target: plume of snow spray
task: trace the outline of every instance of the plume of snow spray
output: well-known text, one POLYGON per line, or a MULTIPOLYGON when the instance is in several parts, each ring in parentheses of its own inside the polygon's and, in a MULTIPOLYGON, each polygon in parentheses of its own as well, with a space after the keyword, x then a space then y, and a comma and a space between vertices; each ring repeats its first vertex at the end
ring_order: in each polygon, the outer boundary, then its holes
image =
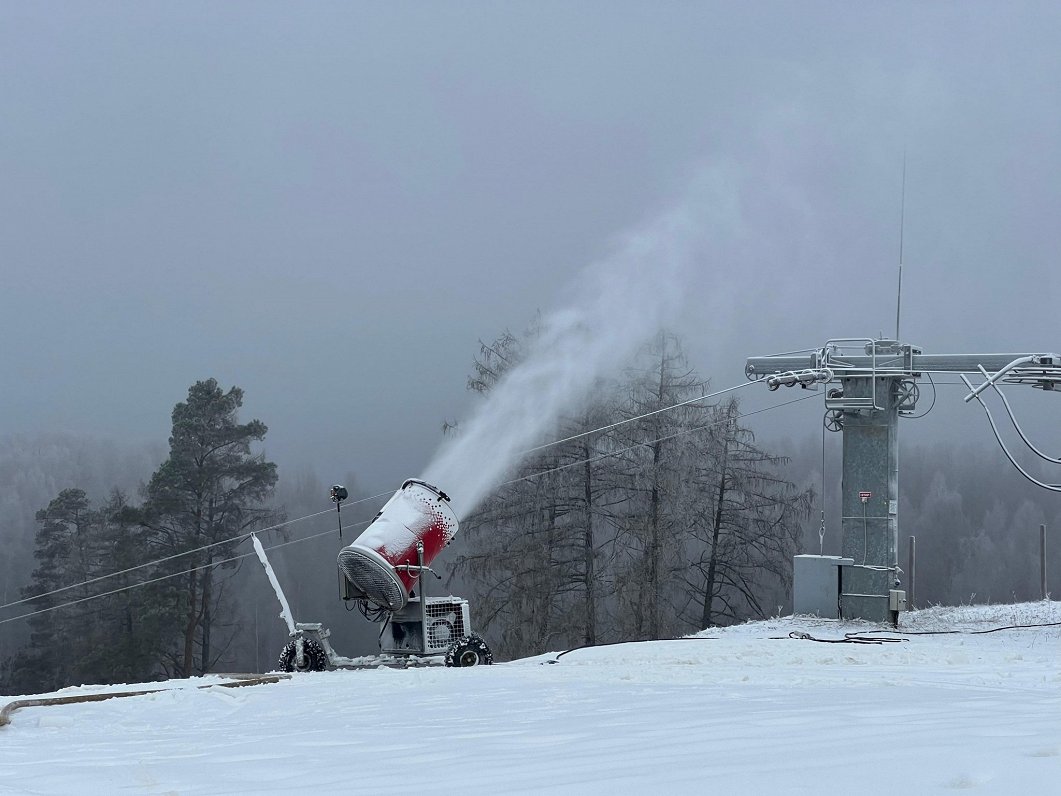
POLYGON ((631 354, 680 309, 684 277, 703 233, 696 202, 688 201, 623 238, 611 256, 587 269, 570 293, 567 306, 544 316, 540 335, 533 343, 526 357, 500 380, 474 414, 460 425, 460 433, 445 442, 425 471, 424 479, 445 489, 452 496, 458 515, 467 516, 518 464, 524 452, 555 428, 562 412, 577 410, 586 400, 595 380, 621 367, 631 354))

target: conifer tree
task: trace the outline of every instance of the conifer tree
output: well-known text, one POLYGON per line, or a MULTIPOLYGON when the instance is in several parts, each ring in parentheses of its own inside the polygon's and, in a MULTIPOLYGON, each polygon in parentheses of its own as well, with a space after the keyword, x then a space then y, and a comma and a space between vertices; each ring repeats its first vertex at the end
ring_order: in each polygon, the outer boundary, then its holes
POLYGON ((155 557, 198 550, 169 566, 172 573, 199 567, 168 582, 161 596, 178 620, 171 630, 174 638, 164 656, 164 664, 170 674, 180 677, 206 673, 224 653, 229 639, 215 638, 215 631, 224 626, 226 606, 226 578, 236 564, 224 561, 234 555, 235 542, 219 543, 244 534, 278 517, 277 512, 265 505, 277 481, 276 465, 250 449, 264 438, 267 428, 259 419, 240 424, 238 417, 244 392, 236 386, 224 392, 213 378, 192 384, 186 401, 178 403, 173 410, 169 457, 154 474, 146 488, 141 522, 149 531, 155 557))
POLYGON ((34 611, 42 611, 29 619, 31 630, 29 646, 14 657, 10 665, 7 688, 21 691, 50 690, 69 684, 75 676, 74 664, 86 648, 87 617, 91 609, 78 606, 67 609, 53 610, 58 604, 82 596, 68 592, 53 596, 49 593, 87 579, 87 561, 92 543, 91 530, 96 518, 82 489, 65 489, 43 509, 37 512, 38 529, 35 538, 34 556, 37 562, 30 584, 21 591, 24 599, 46 594, 30 604, 34 611))

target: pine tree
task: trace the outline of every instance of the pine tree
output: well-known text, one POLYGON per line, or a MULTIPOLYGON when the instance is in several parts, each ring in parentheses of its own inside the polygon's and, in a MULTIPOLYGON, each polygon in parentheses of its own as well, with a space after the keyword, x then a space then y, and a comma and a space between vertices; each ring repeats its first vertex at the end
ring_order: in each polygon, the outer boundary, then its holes
POLYGON ((173 409, 169 456, 147 484, 141 522, 149 531, 154 551, 158 557, 196 550, 207 545, 217 545, 181 558, 169 571, 178 572, 198 566, 196 570, 172 579, 161 592, 167 608, 180 617, 177 627, 170 629, 175 638, 164 655, 166 668, 174 677, 206 673, 224 653, 226 640, 215 639, 214 632, 222 626, 226 611, 224 571, 231 572, 234 543, 219 544, 264 525, 278 514, 263 504, 271 495, 277 479, 276 465, 250 450, 253 443, 262 441, 268 428, 259 419, 241 424, 237 418, 244 394, 237 386, 224 392, 213 378, 193 384, 186 399, 173 409))
MULTIPOLYGON (((91 610, 79 606, 67 609, 53 610, 59 603, 79 598, 80 594, 66 592, 60 595, 43 596, 30 603, 34 611, 42 611, 29 619, 31 630, 29 647, 13 657, 6 688, 20 691, 51 690, 69 684, 75 677, 74 664, 87 647, 85 642, 87 613, 91 610)), ((43 509, 37 512, 38 529, 35 538, 34 556, 37 562, 30 585, 22 589, 22 597, 27 598, 45 595, 86 579, 86 551, 90 544, 91 527, 95 519, 85 492, 80 489, 65 489, 43 509)))
POLYGON ((28 618, 31 631, 29 645, 5 665, 5 689, 26 692, 52 690, 69 684, 131 682, 146 680, 158 672, 156 663, 163 627, 164 604, 157 600, 157 586, 139 587, 146 570, 125 571, 143 565, 149 556, 133 513, 121 491, 114 490, 107 502, 95 510, 83 489, 65 489, 38 513, 35 556, 38 562, 30 584, 22 590, 29 610, 41 612, 28 618))
POLYGON ((85 666, 95 673, 92 682, 135 682, 150 679, 162 673, 158 663, 160 652, 165 646, 165 633, 173 618, 164 599, 165 585, 147 582, 157 571, 153 568, 140 568, 152 559, 148 533, 138 524, 139 514, 120 490, 115 489, 98 511, 97 548, 102 552, 98 564, 99 574, 121 573, 108 578, 95 587, 97 594, 101 591, 116 592, 98 600, 102 638, 85 660, 85 666))

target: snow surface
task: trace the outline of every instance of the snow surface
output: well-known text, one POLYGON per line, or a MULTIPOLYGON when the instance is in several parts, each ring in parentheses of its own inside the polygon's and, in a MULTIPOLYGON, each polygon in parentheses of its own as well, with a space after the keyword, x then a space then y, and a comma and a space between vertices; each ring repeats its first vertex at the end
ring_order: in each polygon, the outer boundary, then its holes
MULTIPOLYGON (((828 644, 787 637, 793 630, 828 639, 880 627, 795 617, 714 630, 702 638, 600 647, 535 658, 479 668, 344 671, 297 675, 276 685, 196 689, 210 680, 181 681, 162 694, 86 704, 20 709, 0 732, 0 793, 280 794, 294 791, 378 794, 419 793, 664 793, 682 789, 725 794, 1061 793, 1061 627, 1010 630, 980 635, 907 635, 907 641, 877 645, 828 644)), ((1061 603, 928 609, 903 615, 905 630, 980 630, 1011 624, 1061 622, 1061 603)))

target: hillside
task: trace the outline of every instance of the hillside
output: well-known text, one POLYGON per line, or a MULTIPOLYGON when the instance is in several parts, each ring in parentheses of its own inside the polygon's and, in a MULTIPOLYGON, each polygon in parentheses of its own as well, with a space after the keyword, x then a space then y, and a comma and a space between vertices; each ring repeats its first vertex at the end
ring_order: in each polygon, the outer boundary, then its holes
MULTIPOLYGON (((204 680, 151 685, 170 689, 159 694, 68 706, 22 709, 0 731, 0 792, 36 794, 97 793, 191 794, 320 792, 365 793, 657 793, 689 788, 717 793, 931 793, 970 789, 978 793, 1052 792, 1061 774, 1061 626, 977 632, 1007 625, 1061 622, 1061 602, 921 610, 903 616, 904 636, 877 632, 877 626, 789 617, 746 624, 680 640, 609 646, 538 657, 480 668, 346 671, 298 675, 281 683, 234 689, 201 686, 204 680), (861 638, 904 638, 890 643, 819 643, 790 633, 836 640, 853 631, 861 638), (913 635, 940 630, 963 633, 913 635)), ((104 690, 85 686, 62 694, 104 690)))

